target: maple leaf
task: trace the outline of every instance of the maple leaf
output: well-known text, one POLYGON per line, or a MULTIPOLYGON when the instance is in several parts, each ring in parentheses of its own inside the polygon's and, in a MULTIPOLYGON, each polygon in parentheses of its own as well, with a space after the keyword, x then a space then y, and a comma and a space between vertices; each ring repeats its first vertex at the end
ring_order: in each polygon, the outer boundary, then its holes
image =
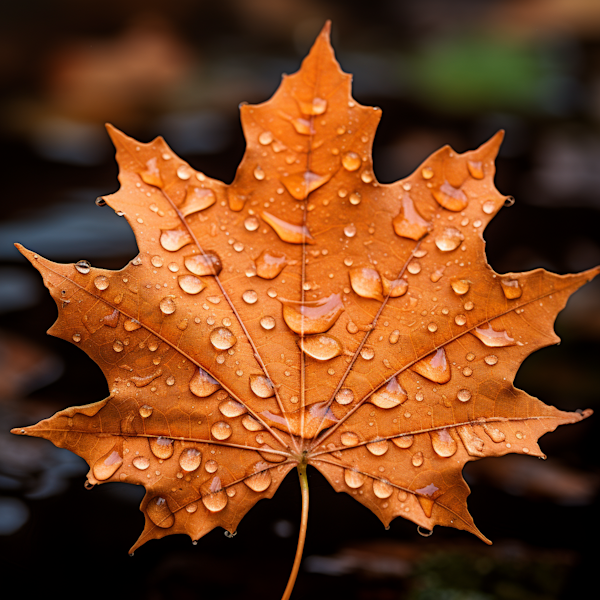
POLYGON ((372 170, 371 145, 382 111, 357 104, 350 96, 351 77, 341 71, 332 53, 327 23, 298 73, 286 78, 269 102, 240 108, 247 149, 231 186, 196 171, 174 154, 161 137, 144 145, 108 126, 118 153, 120 190, 103 200, 131 223, 141 253, 119 272, 93 268, 86 262, 59 265, 19 247, 41 274, 59 308, 59 317, 48 333, 77 344, 100 366, 110 386, 110 397, 92 404, 69 408, 17 433, 43 437, 82 456, 89 463, 88 486, 119 480, 146 487, 141 507, 146 525, 132 551, 148 540, 183 532, 195 541, 218 525, 234 534, 242 517, 259 499, 271 497, 290 470, 298 467, 303 495, 302 529, 293 571, 284 598, 289 597, 299 566, 308 515, 307 464, 320 470, 336 491, 345 491, 374 512, 385 525, 400 515, 428 531, 438 524, 466 530, 489 542, 476 528, 465 504, 469 489, 461 474, 465 462, 514 452, 544 457, 536 440, 561 424, 578 422, 592 412, 562 412, 512 386, 519 364, 535 350, 558 341, 552 323, 570 294, 600 271, 561 276, 541 270, 497 275, 486 262, 482 232, 506 199, 493 187, 494 161, 502 139, 501 131, 479 149, 459 155, 447 146, 433 154, 408 178, 389 185, 378 184, 372 170))

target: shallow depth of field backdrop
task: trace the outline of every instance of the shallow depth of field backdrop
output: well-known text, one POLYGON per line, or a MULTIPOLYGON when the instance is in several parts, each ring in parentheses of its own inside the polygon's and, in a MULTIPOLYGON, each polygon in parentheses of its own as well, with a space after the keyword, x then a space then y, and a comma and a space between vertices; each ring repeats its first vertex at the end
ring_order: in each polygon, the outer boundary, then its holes
MULTIPOLYGON (((438 0, 361 2, 344 0, 106 0, 99 2, 23 0, 3 5, 0 27, 0 144, 2 176, 0 224, 0 562, 4 576, 30 598, 52 592, 64 597, 178 599, 279 598, 294 556, 300 505, 297 479, 290 475, 271 501, 262 501, 246 516, 232 540, 216 529, 194 546, 182 535, 148 543, 131 559, 126 552, 137 537, 144 519, 137 508, 144 490, 122 483, 84 490, 84 460, 43 440, 11 437, 9 428, 33 423, 64 407, 97 401, 107 395, 107 385, 95 364, 73 345, 45 335, 57 312, 38 275, 11 245, 15 240, 51 259, 70 263, 85 258, 98 267, 119 269, 138 252, 127 223, 94 199, 117 190, 117 169, 104 121, 145 142, 161 134, 176 152, 206 174, 230 183, 244 149, 237 107, 240 102, 261 103, 273 94, 283 72, 294 73, 327 18, 333 21, 332 41, 343 70, 354 74, 354 97, 363 104, 380 106, 384 113, 374 146, 374 170, 380 182, 391 182, 408 174, 433 151, 447 143, 460 152, 477 147, 502 127, 507 134, 497 162, 496 188, 517 200, 496 217, 486 231, 488 260, 498 273, 543 267, 562 274, 600 265, 600 3, 596 0, 438 0)), ((540 441, 548 461, 518 455, 469 463, 464 473, 473 492, 468 505, 481 531, 495 542, 490 548, 464 532, 437 528, 430 539, 419 538, 414 524, 397 518, 387 532, 372 513, 346 495, 336 495, 320 475, 310 472, 311 510, 305 556, 293 598, 501 600, 545 600, 576 597, 597 578, 600 409, 600 281, 575 293, 555 326, 563 342, 526 359, 515 385, 561 409, 594 408, 598 415, 578 425, 563 427, 540 441)))

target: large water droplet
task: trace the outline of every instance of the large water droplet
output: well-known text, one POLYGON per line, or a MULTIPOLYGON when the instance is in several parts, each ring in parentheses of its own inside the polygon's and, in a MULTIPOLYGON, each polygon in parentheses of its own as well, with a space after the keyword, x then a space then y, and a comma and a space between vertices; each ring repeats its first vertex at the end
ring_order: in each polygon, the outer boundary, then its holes
POLYGON ((177 251, 186 245, 191 243, 192 239, 188 231, 183 229, 175 229, 171 230, 161 230, 160 243, 163 248, 168 251, 173 252, 177 251))
POLYGON ((342 445, 349 447, 356 446, 360 441, 360 439, 356 433, 352 432, 343 432, 340 438, 342 445))
POLYGON ((139 470, 145 470, 149 468, 150 464, 150 462, 148 458, 141 456, 135 456, 132 462, 133 466, 139 470))
POLYGON ((354 398, 354 394, 352 390, 348 388, 342 388, 336 393, 335 400, 341 405, 347 405, 353 402, 354 398))
POLYGON ((153 157, 146 162, 146 168, 144 171, 140 172, 140 176, 144 182, 150 185, 158 187, 162 187, 162 181, 161 177, 160 172, 157 165, 157 157, 153 157))
POLYGON ((441 206, 451 211, 458 212, 464 210, 468 203, 468 199, 466 195, 462 190, 455 188, 446 181, 445 181, 443 185, 438 189, 432 191, 434 197, 441 206))
POLYGON ((200 451, 194 448, 186 448, 181 454, 179 459, 179 463, 182 470, 187 472, 191 472, 195 470, 201 465, 202 455, 200 451))
POLYGON ((392 442, 399 448, 406 449, 412 446, 414 439, 414 435, 404 435, 404 436, 392 438, 392 442))
POLYGON ((117 340, 113 342, 113 350, 116 352, 122 352, 124 348, 123 342, 119 341, 121 340, 117 340))
POLYGON ((206 284, 202 280, 197 277, 193 275, 182 275, 178 277, 178 283, 181 289, 188 294, 193 295, 200 293, 204 288, 205 290, 206 284))
POLYGON ((256 291, 252 290, 246 290, 242 295, 242 299, 248 304, 252 304, 256 303, 258 299, 258 295, 256 291))
POLYGON ((444 252, 452 251, 458 248, 464 239, 464 235, 457 229, 453 227, 445 227, 435 238, 435 243, 438 249, 444 252))
POLYGON ((216 201, 216 196, 213 190, 204 188, 194 187, 188 187, 187 195, 183 204, 178 208, 184 217, 206 209, 213 205, 216 201))
POLYGON ((288 243, 295 244, 314 244, 315 242, 308 229, 305 225, 295 225, 277 217, 267 212, 263 212, 261 215, 264 221, 270 225, 281 240, 288 243))
POLYGON ((153 411, 153 407, 146 404, 143 404, 139 409, 139 413, 141 417, 145 419, 150 417, 152 415, 153 411))
POLYGON ((265 399, 271 397, 275 395, 275 389, 271 381, 267 377, 263 375, 259 375, 255 374, 250 376, 250 387, 254 394, 261 398, 265 399))
POLYGON ((467 161, 467 167, 472 177, 476 179, 483 179, 484 175, 482 163, 481 161, 467 161))
POLYGON ((267 130, 260 133, 258 137, 258 140, 260 144, 266 146, 272 143, 274 138, 272 132, 271 132, 267 130))
POLYGON ((485 327, 484 326, 475 328, 471 333, 489 347, 502 347, 515 345, 515 340, 509 336, 505 330, 497 331, 492 328, 491 324, 487 323, 485 327))
POLYGON ((178 167, 178 168, 176 172, 178 177, 183 180, 187 180, 191 178, 192 172, 190 168, 187 164, 183 164, 178 167))
POLYGON ((455 323, 459 326, 463 326, 466 324, 467 320, 465 315, 461 314, 455 316, 455 323))
POLYGON ((229 418, 234 418, 246 413, 247 411, 246 407, 241 403, 229 398, 219 404, 219 411, 225 416, 229 418))
POLYGON ((195 395, 203 398, 209 396, 219 389, 221 388, 220 384, 208 373, 199 367, 197 371, 189 382, 190 391, 195 395))
MULTIPOLYGON (((211 512, 218 512, 224 509, 228 502, 228 497, 224 489, 215 489, 215 491, 208 495, 202 496, 202 501, 205 507, 211 512)), ((215 477, 211 484, 211 490, 214 488, 221 488, 221 483, 219 477, 215 477)))
POLYGON ((380 440, 366 444, 367 450, 372 454, 376 456, 381 456, 385 454, 388 450, 389 445, 387 440, 380 440))
POLYGON ((271 316, 265 316, 260 319, 260 324, 262 328, 266 330, 270 330, 274 328, 276 324, 276 323, 275 319, 271 316))
POLYGON ((175 312, 176 306, 173 296, 167 296, 160 301, 159 306, 162 313, 166 315, 169 315, 175 312))
POLYGON ((90 272, 91 268, 91 266, 89 262, 85 260, 81 260, 74 264, 76 270, 80 273, 86 275, 90 272))
POLYGON ((393 408, 401 404, 407 400, 407 394, 398 381, 397 377, 394 377, 389 380, 385 386, 379 389, 369 398, 369 402, 380 408, 385 409, 393 408))
POLYGON ((142 326, 141 325, 137 320, 133 319, 127 319, 129 320, 124 321, 123 325, 125 330, 129 332, 134 331, 140 328, 142 326))
POLYGON ((188 270, 196 275, 202 276, 213 275, 219 275, 222 269, 222 264, 220 259, 217 254, 211 251, 206 251, 202 254, 198 254, 186 256, 184 259, 185 266, 188 270))
POLYGON ((454 292, 458 295, 464 295, 469 291, 471 282, 465 279, 453 279, 451 282, 451 287, 454 292))
POLYGON ((303 303, 293 301, 281 300, 282 304, 282 312, 284 320, 290 329, 294 332, 303 335, 307 335, 325 332, 332 327, 344 310, 344 306, 339 294, 331 294, 329 297, 303 303))
POLYGON ((451 371, 450 366, 446 359, 445 349, 441 348, 436 351, 412 366, 411 369, 426 378, 436 383, 444 384, 451 380, 451 371))
POLYGON ((122 456, 116 450, 112 450, 97 460, 93 467, 93 474, 96 479, 100 481, 103 481, 108 479, 119 469, 123 462, 122 456))
POLYGON ((139 388, 144 387, 148 385, 153 381, 162 375, 162 369, 158 369, 158 370, 151 374, 144 376, 135 376, 131 377, 131 381, 133 382, 135 386, 139 388))
POLYGON ((325 334, 316 334, 298 339, 298 344, 302 351, 313 358, 320 361, 325 361, 330 360, 344 353, 342 343, 336 337, 325 334))
POLYGON ((388 483, 384 481, 377 479, 373 479, 373 491, 376 496, 381 499, 385 499, 390 497, 393 492, 393 487, 388 483))
POLYGON ((499 429, 488 423, 484 423, 483 428, 485 432, 490 438, 493 442, 498 443, 504 441, 506 437, 504 433, 499 429))
POLYGON ((235 345, 237 341, 237 339, 233 333, 228 329, 224 327, 219 327, 211 331, 210 336, 210 341, 214 348, 220 350, 227 350, 235 345))
POLYGON ((261 166, 257 165, 254 170, 253 172, 254 176, 257 180, 261 181, 265 179, 265 173, 261 166))
POLYGON ((256 269, 256 274, 263 279, 273 279, 278 276, 287 264, 287 258, 285 254, 281 252, 268 250, 264 250, 255 261, 256 269))
POLYGON ((214 438, 221 441, 228 439, 232 434, 232 430, 231 426, 227 423, 223 421, 219 421, 212 425, 211 429, 211 433, 214 438))
POLYGON ((349 199, 351 205, 356 206, 361 202, 362 198, 360 193, 358 192, 354 192, 350 194, 349 199))
POLYGON ((242 423, 243 427, 249 431, 253 432, 263 430, 264 426, 258 421, 249 415, 245 415, 242 419, 242 423))
POLYGON ((310 120, 305 119, 301 118, 291 119, 291 122, 296 132, 302 135, 310 135, 315 133, 310 120))
POLYGON ((281 181, 293 198, 300 201, 305 200, 309 194, 323 185, 330 179, 331 175, 319 175, 310 171, 305 171, 307 172, 296 173, 285 176, 281 178, 281 181))
POLYGON ((284 462, 287 458, 285 456, 272 452, 273 448, 267 444, 262 444, 260 447, 259 453, 263 459, 269 462, 276 463, 284 462))
POLYGON ((424 460, 423 453, 421 452, 416 452, 412 457, 411 461, 414 467, 419 467, 423 464, 424 460))
POLYGON ((97 289, 101 291, 106 290, 109 286, 109 279, 105 276, 97 276, 94 280, 94 284, 97 289))
POLYGON ((361 487, 364 483, 366 479, 365 475, 351 469, 344 469, 344 478, 345 482, 349 487, 353 489, 357 489, 361 487))
POLYGON ((298 100, 301 112, 306 115, 321 115, 325 113, 327 109, 327 100, 317 97, 316 97, 310 102, 299 101, 298 100))
POLYGON ((364 298, 375 299, 381 301, 383 300, 383 286, 380 274, 373 267, 354 267, 349 270, 349 275, 351 286, 355 293, 364 298))
POLYGON ((350 172, 358 170, 362 164, 362 161, 359 155, 354 152, 348 152, 343 155, 342 160, 342 164, 345 169, 350 172))
POLYGON ((484 442, 476 433, 473 427, 469 425, 461 426, 456 429, 469 455, 482 457, 485 456, 484 451, 484 442))
POLYGON ((246 218, 244 222, 244 226, 246 230, 251 232, 255 231, 260 227, 260 223, 258 219, 258 218, 251 216, 246 218))
POLYGON ((522 290, 519 284, 519 281, 515 279, 501 279, 500 281, 502 289, 506 298, 510 300, 516 299, 520 298, 522 294, 522 290))
POLYGON ((146 509, 146 513, 148 517, 157 527, 166 528, 172 527, 175 521, 174 516, 168 505, 167 501, 164 497, 156 496, 149 501, 146 509))
POLYGON ((258 493, 264 492, 270 487, 272 480, 270 469, 267 463, 260 461, 253 466, 253 470, 255 474, 245 479, 244 482, 250 489, 258 493))
POLYGON ((173 440, 169 438, 163 437, 159 437, 155 438, 153 437, 149 439, 150 448, 153 454, 158 458, 164 460, 169 458, 173 455, 174 447, 173 440))
POLYGON ((430 431, 429 433, 434 451, 441 457, 449 457, 455 454, 457 449, 457 444, 447 429, 430 431))
POLYGON ((399 214, 393 219, 392 223, 396 234, 403 237, 418 241, 428 232, 431 227, 431 223, 423 218, 421 216, 416 209, 413 201, 409 194, 405 193, 402 197, 402 202, 399 214))
POLYGON ((487 355, 484 359, 485 363, 490 366, 495 366, 498 362, 498 357, 495 355, 487 355))
POLYGON ((482 209, 485 214, 492 214, 495 210, 496 206, 494 202, 492 201, 487 201, 482 205, 482 209))
POLYGON ((457 399, 462 402, 467 402, 471 399, 472 395, 470 391, 467 389, 460 389, 457 393, 457 399))

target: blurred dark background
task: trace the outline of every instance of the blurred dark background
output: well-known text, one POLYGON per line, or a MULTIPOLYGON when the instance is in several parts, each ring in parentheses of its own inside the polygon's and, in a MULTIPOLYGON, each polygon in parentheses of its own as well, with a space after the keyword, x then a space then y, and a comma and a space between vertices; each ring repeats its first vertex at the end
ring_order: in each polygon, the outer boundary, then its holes
MULTIPOLYGON (((63 597, 177 599, 280 598, 293 558, 300 506, 298 483, 292 473, 271 501, 260 502, 242 522, 234 540, 216 529, 194 546, 182 535, 147 544, 130 559, 126 552, 142 529, 141 489, 118 483, 84 491, 85 462, 45 441, 10 436, 10 427, 30 424, 65 407, 94 401, 107 396, 107 385, 94 363, 70 344, 44 335, 57 312, 39 277, 11 245, 16 240, 51 259, 69 262, 84 258, 101 267, 120 268, 136 253, 135 241, 125 221, 93 200, 117 189, 117 168, 103 122, 109 122, 144 142, 162 134, 175 151, 208 175, 230 182, 245 148, 236 108, 241 101, 263 102, 276 90, 283 72, 295 72, 327 18, 333 21, 332 41, 343 69, 354 74, 354 97, 363 104, 381 106, 384 116, 373 147, 377 179, 387 183, 409 174, 429 153, 449 142, 459 153, 478 146, 502 127, 507 133, 497 164, 497 188, 517 201, 501 211, 486 231, 488 260, 498 273, 543 267, 561 274, 600 265, 600 3, 596 0, 439 0, 358 2, 351 0, 104 0, 100 2, 23 0, 3 3, 0 25, 0 147, 2 171, 0 238, 0 561, 4 577, 30 598, 50 591, 63 597)), ((473 492, 468 504, 479 528, 496 543, 490 548, 465 533, 437 528, 429 539, 419 537, 413 524, 398 518, 387 532, 371 513, 344 494, 337 496, 318 473, 311 471, 311 512, 305 558, 293 598, 497 600, 546 600, 578 597, 596 587, 600 427, 597 415, 583 423, 563 428, 541 440, 547 462, 517 455, 471 463, 464 472, 473 492)), ((519 372, 516 385, 562 409, 599 408, 600 281, 577 292, 555 325, 563 343, 529 357, 519 372)))

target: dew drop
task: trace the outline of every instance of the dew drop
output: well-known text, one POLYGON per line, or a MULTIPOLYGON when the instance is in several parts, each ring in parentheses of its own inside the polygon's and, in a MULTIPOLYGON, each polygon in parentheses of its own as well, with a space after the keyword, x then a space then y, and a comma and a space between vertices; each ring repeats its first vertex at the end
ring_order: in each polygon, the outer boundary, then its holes
POLYGON ((103 276, 97 276, 94 280, 94 284, 97 289, 101 291, 106 290, 109 286, 109 280, 107 277, 103 276))
POLYGON ((433 195, 436 200, 442 207, 455 212, 459 212, 465 209, 468 203, 468 198, 462 190, 455 188, 446 181, 439 189, 433 190, 433 195))
POLYGON ((211 331, 210 336, 210 341, 214 348, 218 350, 227 350, 235 345, 237 341, 237 339, 233 333, 228 329, 224 327, 220 327, 211 331))
POLYGON ((263 212, 261 215, 264 221, 271 226, 280 239, 285 242, 293 244, 313 244, 315 243, 306 225, 298 225, 290 223, 267 212, 263 212))
POLYGON ((200 466, 202 458, 201 452, 194 448, 186 448, 181 454, 179 459, 179 463, 182 470, 187 472, 191 472, 195 470, 200 466))
POLYGON ((378 407, 384 409, 388 409, 393 408, 401 404, 407 400, 407 394, 400 384, 397 377, 393 377, 388 381, 386 385, 373 393, 370 397, 368 401, 378 407))
POLYGON ((306 354, 319 361, 327 361, 343 354, 343 345, 336 337, 325 334, 314 335, 303 337, 298 340, 298 344, 301 350, 306 354))
POLYGON ((260 224, 258 218, 254 217, 255 216, 251 216, 246 218, 244 222, 244 226, 246 230, 251 232, 255 231, 259 228, 260 224))
POLYGON ((102 481, 109 479, 121 466, 124 460, 116 450, 112 450, 97 460, 93 467, 93 475, 97 480, 102 481))
POLYGON ((234 418, 242 415, 243 414, 247 413, 246 407, 242 404, 230 398, 224 401, 219 404, 219 411, 226 417, 230 418, 234 418))
POLYGON ((436 332, 438 328, 437 324, 433 322, 430 322, 427 327, 428 331, 429 331, 432 333, 436 332))
POLYGON ((74 265, 76 270, 80 273, 85 275, 89 274, 90 270, 91 270, 91 266, 89 262, 85 260, 80 260, 74 265))
POLYGON ((265 179, 265 173, 261 166, 256 166, 253 173, 255 178, 260 181, 265 179))
POLYGON ((189 167, 189 166, 184 164, 184 165, 179 166, 177 170, 177 175, 180 179, 185 180, 191 179, 190 178, 192 173, 190 168, 189 167))
POLYGON ((293 198, 299 201, 305 200, 309 194, 323 185, 332 177, 328 175, 323 176, 310 171, 305 172, 295 173, 282 177, 281 180, 284 185, 293 198))
POLYGON ((350 321, 349 321, 346 326, 347 331, 352 334, 356 334, 358 331, 358 327, 354 322, 350 321))
POLYGON ((119 340, 115 340, 113 344, 113 350, 118 353, 123 351, 124 347, 123 343, 119 340))
POLYGON ((344 469, 344 479, 347 486, 353 489, 357 489, 361 487, 364 483, 367 477, 363 474, 351 469, 344 469))
POLYGON ((256 303, 258 299, 258 295, 256 291, 252 290, 246 290, 242 295, 242 299, 248 304, 252 304, 256 303))
POLYGON ((490 438, 494 443, 499 443, 505 440, 505 434, 499 429, 487 423, 483 423, 483 428, 485 432, 490 438))
POLYGON ((168 459, 172 456, 174 451, 174 447, 173 440, 169 438, 163 437, 159 437, 155 438, 153 437, 149 439, 150 448, 153 454, 158 458, 164 460, 168 459))
POLYGON ((184 203, 179 208, 179 210, 184 217, 206 209, 216 203, 216 196, 212 189, 189 186, 184 203))
POLYGON ((268 464, 262 461, 257 463, 252 467, 255 474, 245 479, 244 480, 245 485, 255 492, 260 493, 265 491, 270 487, 272 480, 270 469, 268 464))
POLYGON ((198 508, 198 504, 194 502, 190 503, 185 506, 185 510, 189 513, 192 514, 196 512, 198 508))
MULTIPOLYGON (((202 501, 206 508, 211 512, 219 512, 225 508, 227 504, 228 500, 228 496, 224 490, 220 489, 220 490, 206 496, 202 496, 202 501)), ((217 476, 213 481, 219 480, 219 487, 221 482, 217 476)), ((213 486, 211 483, 211 489, 213 486)))
POLYGON ((219 275, 222 269, 222 264, 220 259, 216 253, 210 251, 206 251, 202 254, 198 254, 186 256, 184 259, 184 263, 187 269, 196 275, 202 276, 213 275, 219 275))
POLYGON ((262 328, 266 330, 270 330, 274 328, 276 324, 276 323, 275 319, 271 316, 265 316, 260 319, 260 324, 262 328))
POLYGON ((145 470, 149 468, 150 464, 150 462, 148 458, 141 456, 136 456, 133 460, 132 462, 133 466, 139 470, 145 470))
POLYGON ((456 427, 456 429, 469 455, 483 457, 484 441, 478 437, 473 427, 469 425, 456 427))
POLYGON ((472 177, 476 179, 483 179, 484 175, 482 163, 481 161, 467 161, 467 167, 472 177))
POLYGON ((250 376, 250 387, 253 393, 257 396, 264 399, 271 397, 275 395, 275 389, 271 381, 266 376, 262 375, 255 374, 250 376))
POLYGON ((376 456, 381 456, 385 454, 388 450, 389 445, 387 440, 380 440, 366 444, 367 450, 372 454, 376 456))
POLYGON ((421 266, 419 262, 414 260, 409 263, 407 267, 407 271, 411 274, 415 275, 420 273, 421 271, 421 266))
POLYGON ((489 355, 484 358, 485 363, 490 366, 495 366, 498 362, 498 357, 495 355, 489 355))
POLYGON ((272 143, 274 138, 272 133, 269 131, 264 131, 259 135, 258 140, 261 145, 268 145, 272 143))
POLYGON ((137 320, 133 319, 127 319, 123 324, 125 330, 129 332, 135 331, 141 327, 141 325, 137 320))
POLYGON ((360 168, 362 162, 360 156, 354 152, 346 152, 342 157, 342 164, 345 169, 350 172, 355 171, 360 168))
POLYGON ((463 326, 465 325, 467 320, 465 315, 461 314, 455 316, 455 323, 459 326, 463 326))
POLYGON ((349 238, 353 238, 356 234, 357 233, 357 229, 355 225, 351 224, 344 227, 344 235, 349 238))
POLYGON ((364 298, 376 299, 380 301, 383 300, 383 286, 380 274, 373 267, 354 267, 349 270, 349 276, 352 289, 355 293, 364 298))
POLYGON ((344 307, 339 294, 331 294, 330 296, 314 301, 308 301, 303 303, 292 301, 282 301, 282 314, 285 322, 292 331, 301 335, 307 335, 319 333, 323 333, 332 327, 343 311, 344 307))
POLYGON ((373 348, 364 346, 361 350, 360 354, 363 359, 368 361, 373 359, 375 355, 375 352, 373 348))
POLYGON ((264 250, 255 261, 256 267, 256 274, 261 278, 270 280, 278 276, 287 264, 287 258, 285 254, 281 252, 268 250, 264 250))
POLYGON ((455 294, 460 295, 464 295, 469 291, 471 282, 465 279, 453 279, 451 282, 451 287, 455 294))
POLYGON ((218 463, 214 460, 210 460, 206 462, 204 467, 207 472, 211 474, 216 472, 218 468, 218 463))
POLYGON ((156 496, 149 501, 146 510, 147 517, 158 527, 163 528, 168 528, 172 527, 175 521, 175 518, 172 512, 169 508, 168 504, 165 498, 160 496, 156 496))
POLYGON ((169 315, 175 312, 176 308, 175 302, 173 296, 167 296, 160 301, 159 306, 162 313, 166 315, 169 315))
POLYGON ((359 205, 362 199, 361 194, 357 192, 354 192, 350 194, 349 198, 350 204, 354 205, 355 206, 359 205))
POLYGON ((327 109, 327 100, 317 97, 316 97, 310 102, 299 102, 301 113, 308 115, 321 115, 325 113, 327 109))
POLYGON ((399 448, 406 449, 412 446, 414 439, 414 435, 404 435, 404 436, 392 438, 392 442, 399 448))
POLYGON ((457 399, 462 402, 467 402, 471 399, 472 395, 470 391, 467 389, 460 389, 457 393, 457 399))
POLYGON ((434 170, 430 167, 426 167, 422 168, 421 173, 422 177, 427 180, 431 179, 434 175, 434 170))
POLYGON ((522 290, 519 284, 519 281, 515 279, 501 279, 500 281, 503 292, 506 298, 510 300, 516 299, 520 298, 522 294, 522 290))
POLYGON ((411 461, 412 461, 413 466, 418 467, 422 466, 422 465, 424 461, 423 453, 421 452, 416 452, 412 457, 411 461))
POLYGON ((400 331, 396 329, 391 332, 389 336, 389 343, 392 344, 396 344, 399 340, 400 335, 400 331))
POLYGON ((445 351, 443 348, 439 348, 438 350, 418 362, 411 367, 413 371, 417 372, 424 377, 436 383, 443 384, 451 380, 451 371, 449 363, 447 361, 445 351))
POLYGON ((195 395, 202 398, 209 396, 219 389, 221 388, 220 384, 208 373, 199 367, 197 371, 189 382, 190 391, 195 395))
POLYGON ((173 252, 177 251, 186 245, 191 243, 192 239, 187 230, 181 229, 175 229, 171 230, 161 230, 160 243, 163 248, 169 252, 173 252))
POLYGON ((141 417, 145 419, 150 417, 152 415, 153 411, 153 407, 146 404, 143 404, 139 409, 139 413, 141 417))
POLYGON ((343 445, 349 447, 356 446, 360 441, 360 440, 357 434, 353 432, 345 432, 341 434, 340 440, 343 445))
POLYGON ((494 330, 489 322, 486 327, 478 327, 473 331, 471 333, 489 347, 503 347, 515 345, 515 340, 509 336, 505 330, 499 331, 494 330))
POLYGON ((163 260, 161 256, 156 255, 151 258, 151 263, 154 267, 159 268, 163 266, 163 260))
POLYGON ((228 439, 232 434, 232 430, 231 426, 227 423, 223 421, 219 421, 211 426, 211 433, 214 438, 221 441, 228 439))
POLYGON ((409 194, 405 193, 402 197, 402 202, 399 214, 394 218, 392 222, 395 233, 400 236, 417 241, 421 239, 431 228, 431 223, 423 218, 416 209, 413 201, 409 194))
POLYGON ((249 415, 245 415, 242 419, 242 423, 243 427, 249 431, 253 432, 263 430, 264 426, 258 421, 249 415))
POLYGON ((81 341, 81 335, 82 334, 76 333, 72 336, 73 341, 77 343, 81 341))
POLYGON ((462 371, 463 376, 468 377, 469 377, 472 375, 473 371, 470 367, 464 367, 462 371))
POLYGON ((446 428, 429 432, 433 449, 438 456, 446 458, 455 454, 457 449, 457 443, 446 428))
POLYGON ((495 208, 495 203, 492 201, 487 201, 482 205, 482 209, 485 214, 491 214, 494 212, 495 208))
POLYGON ((435 237, 435 243, 438 249, 444 252, 452 251, 458 248, 464 239, 464 235, 457 229, 453 227, 446 227, 435 237))
POLYGON ((474 353, 469 352, 466 356, 466 360, 470 362, 474 360, 476 357, 474 353))

